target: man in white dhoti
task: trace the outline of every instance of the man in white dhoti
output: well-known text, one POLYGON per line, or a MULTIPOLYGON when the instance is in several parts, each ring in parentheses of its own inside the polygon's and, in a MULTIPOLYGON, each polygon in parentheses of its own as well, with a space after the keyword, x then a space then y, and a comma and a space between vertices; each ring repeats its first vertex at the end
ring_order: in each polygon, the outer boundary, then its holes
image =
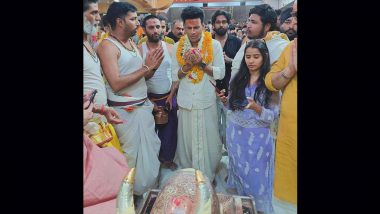
POLYGON ((134 188, 134 193, 139 196, 150 189, 155 187, 159 171, 160 163, 158 159, 158 155, 160 148, 160 141, 154 129, 155 125, 152 113, 153 105, 147 98, 147 86, 144 78, 147 74, 154 73, 163 60, 163 52, 162 48, 158 48, 153 51, 149 51, 145 61, 143 61, 136 47, 130 39, 136 32, 139 23, 137 19, 136 8, 131 4, 124 2, 113 2, 110 6, 107 12, 107 18, 111 26, 110 36, 101 43, 98 48, 98 53, 104 74, 107 80, 106 87, 108 98, 108 104, 114 107, 120 115, 127 122, 114 127, 117 133, 128 163, 130 168, 136 167, 136 178, 134 188))
MULTIPOLYGON (((147 41, 141 43, 139 48, 144 60, 146 57, 146 53, 150 50, 160 47, 164 48, 164 59, 159 67, 152 76, 146 76, 145 78, 148 89, 148 96, 151 102, 158 106, 166 108, 165 112, 167 112, 168 120, 166 124, 156 124, 157 133, 161 141, 161 145, 159 157, 163 167, 169 168, 175 170, 177 167, 173 161, 176 150, 177 142, 177 128, 178 126, 177 109, 175 94, 178 86, 178 82, 172 82, 171 60, 173 45, 166 42, 162 39, 159 38, 163 35, 159 18, 154 15, 148 15, 143 19, 142 24, 143 29, 147 37, 147 41)), ((153 111, 158 111, 158 107, 153 111)))
POLYGON ((214 179, 216 170, 221 158, 221 153, 222 145, 218 130, 218 125, 215 90, 210 81, 214 83, 216 79, 223 79, 225 72, 225 67, 223 53, 220 43, 212 38, 210 33, 205 31, 202 26, 204 14, 200 8, 190 6, 183 9, 181 16, 184 24, 186 34, 176 43, 173 49, 174 55, 172 61, 172 75, 173 81, 179 80, 179 88, 177 98, 177 102, 179 107, 178 126, 178 137, 175 161, 182 168, 193 168, 201 170, 212 182, 214 179))

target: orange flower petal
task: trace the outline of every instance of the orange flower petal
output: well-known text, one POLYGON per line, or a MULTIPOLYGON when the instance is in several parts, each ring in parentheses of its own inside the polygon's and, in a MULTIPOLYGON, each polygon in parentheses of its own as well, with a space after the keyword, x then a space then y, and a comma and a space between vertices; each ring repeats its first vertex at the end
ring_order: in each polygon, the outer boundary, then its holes
POLYGON ((134 110, 134 106, 126 106, 128 107, 124 108, 123 109, 128 112, 132 112, 134 110))
MULTIPOLYGON (((202 60, 207 64, 211 63, 213 60, 213 52, 212 41, 212 37, 210 32, 204 32, 204 36, 202 44, 202 47, 200 51, 201 52, 202 60), (207 56, 206 58, 206 54, 207 52, 207 56)), ((190 73, 188 76, 189 80, 190 78, 194 84, 199 83, 203 78, 204 73, 202 69, 201 70, 199 66, 193 66, 190 73), (195 72, 198 78, 197 79, 193 79, 191 74, 194 74, 195 72)), ((176 57, 179 64, 181 66, 185 65, 186 63, 183 57, 181 54, 183 50, 183 46, 185 41, 185 36, 184 36, 179 40, 178 49, 177 47, 176 57)), ((191 50, 194 52, 194 49, 191 50)))

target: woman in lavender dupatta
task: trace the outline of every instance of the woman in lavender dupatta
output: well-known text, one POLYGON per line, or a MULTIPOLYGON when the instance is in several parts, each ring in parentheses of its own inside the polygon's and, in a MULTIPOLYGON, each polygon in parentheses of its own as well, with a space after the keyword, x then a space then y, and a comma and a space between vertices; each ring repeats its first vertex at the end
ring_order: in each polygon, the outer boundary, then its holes
POLYGON ((225 97, 223 92, 218 95, 221 100, 229 109, 227 113, 227 119, 226 142, 229 159, 229 173, 227 183, 229 187, 235 188, 239 194, 253 197, 255 201, 257 210, 261 213, 273 213, 272 200, 273 184, 274 162, 274 143, 270 128, 271 123, 278 117, 279 101, 278 93, 273 93, 266 88, 264 81, 265 75, 270 71, 270 64, 267 46, 263 40, 254 40, 248 43, 244 51, 245 60, 243 60, 238 73, 231 82, 230 87, 230 91, 228 99, 225 97))

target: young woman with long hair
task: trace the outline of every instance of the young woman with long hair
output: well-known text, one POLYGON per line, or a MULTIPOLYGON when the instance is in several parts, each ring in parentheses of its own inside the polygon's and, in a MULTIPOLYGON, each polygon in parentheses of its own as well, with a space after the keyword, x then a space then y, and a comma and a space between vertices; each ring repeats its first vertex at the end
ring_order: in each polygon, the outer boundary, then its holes
POLYGON ((229 98, 225 97, 223 92, 218 95, 221 100, 229 109, 227 113, 227 137, 226 141, 229 158, 229 165, 228 186, 235 188, 240 195, 252 196, 255 200, 257 210, 261 213, 273 213, 272 201, 274 162, 274 143, 270 128, 271 123, 278 117, 279 103, 279 98, 278 93, 271 92, 266 87, 264 81, 265 75, 269 72, 270 68, 269 53, 266 45, 263 40, 253 40, 248 43, 245 49, 244 54, 245 60, 242 61, 238 74, 231 80, 229 98))

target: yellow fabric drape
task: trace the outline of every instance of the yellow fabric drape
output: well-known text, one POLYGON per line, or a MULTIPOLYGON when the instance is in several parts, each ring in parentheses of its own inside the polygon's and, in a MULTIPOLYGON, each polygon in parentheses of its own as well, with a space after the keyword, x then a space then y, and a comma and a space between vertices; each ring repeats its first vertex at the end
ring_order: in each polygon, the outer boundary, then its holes
MULTIPOLYGON (((297 73, 290 81, 282 91, 282 97, 278 131, 276 144, 274 188, 274 195, 281 200, 283 200, 293 204, 297 204, 297 73)), ((293 42, 290 42, 279 57, 278 61, 273 64, 271 70, 266 76, 265 81, 266 86, 272 91, 278 91, 272 84, 271 80, 273 75, 281 71, 288 66, 293 42)))

